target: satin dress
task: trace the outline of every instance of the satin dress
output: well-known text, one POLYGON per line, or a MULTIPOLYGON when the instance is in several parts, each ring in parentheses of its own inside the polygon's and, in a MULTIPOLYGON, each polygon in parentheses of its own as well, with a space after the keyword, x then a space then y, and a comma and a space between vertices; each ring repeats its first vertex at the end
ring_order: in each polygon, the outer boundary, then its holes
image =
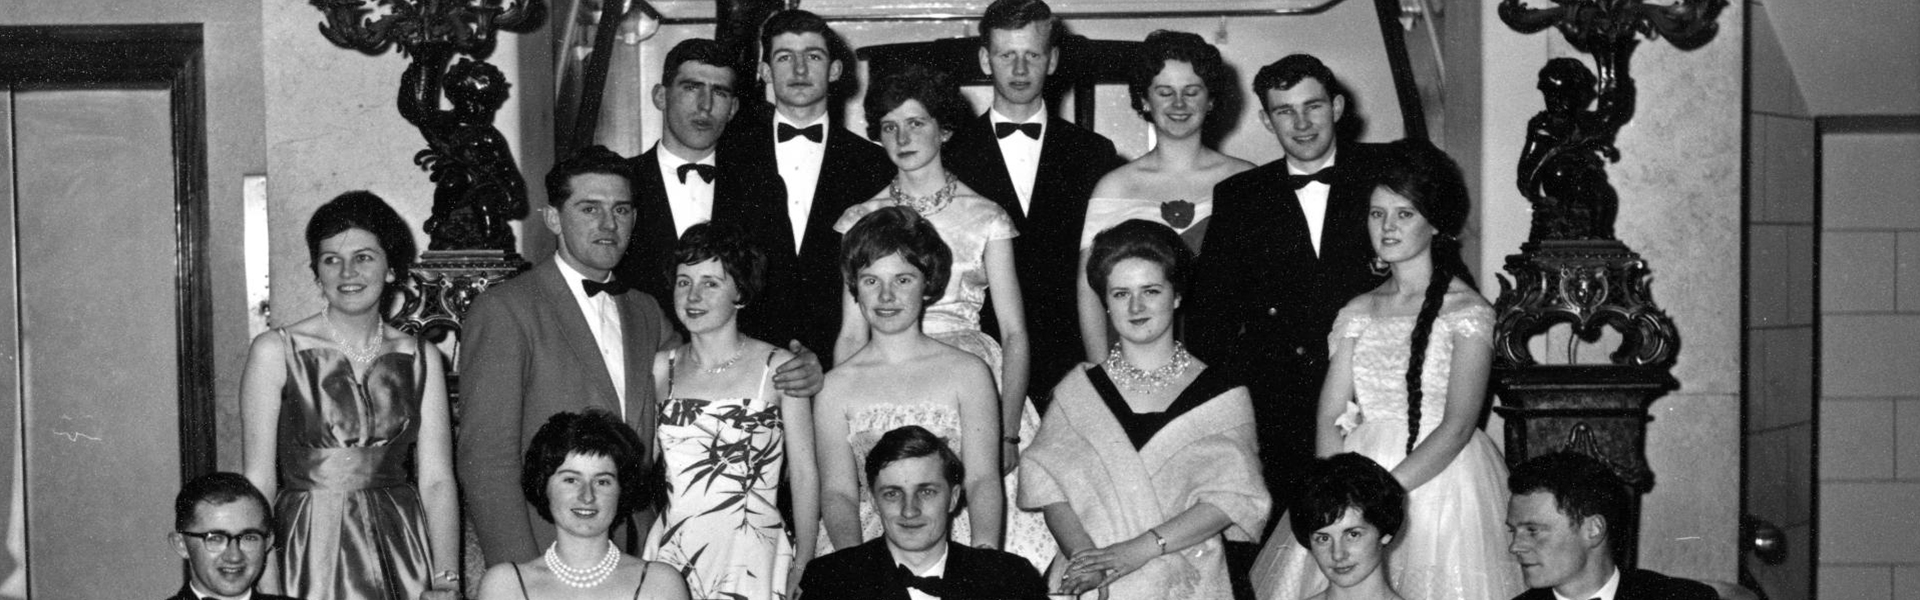
POLYGON ((288 345, 287 374, 278 424, 277 461, 280 485, 275 507, 281 570, 286 595, 307 600, 412 600, 429 586, 433 564, 422 502, 408 470, 418 433, 425 369, 420 353, 389 352, 374 359, 359 378, 345 354, 333 348, 301 348, 285 330, 277 330, 288 345))

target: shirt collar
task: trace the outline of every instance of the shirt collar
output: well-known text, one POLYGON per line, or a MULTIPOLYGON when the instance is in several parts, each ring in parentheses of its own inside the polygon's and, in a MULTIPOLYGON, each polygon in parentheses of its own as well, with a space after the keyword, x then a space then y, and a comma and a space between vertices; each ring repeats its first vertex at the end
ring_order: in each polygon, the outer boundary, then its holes
POLYGON ((1000 113, 995 109, 990 108, 990 116, 989 118, 991 123, 1009 123, 1022 124, 1031 123, 1045 125, 1047 121, 1047 111, 1043 109, 1035 112, 1026 119, 1022 121, 1014 121, 1008 117, 1000 113))
MULTIPOLYGON (((1333 167, 1337 160, 1337 143, 1334 148, 1329 148, 1326 162, 1321 167, 1322 170, 1333 167)), ((1292 161, 1283 157, 1289 175, 1309 175, 1309 173, 1299 170, 1292 161)))
MULTIPOLYGON (((924 572, 916 572, 915 575, 920 577, 943 576, 950 553, 951 541, 941 545, 941 553, 938 559, 931 564, 924 572)), ((905 567, 910 571, 914 570, 900 562, 896 556, 895 560, 896 564, 905 567)))
MULTIPOLYGON (((204 599, 209 598, 215 598, 218 597, 202 589, 197 582, 189 580, 189 590, 198 598, 204 599)), ((250 600, 254 595, 254 591, 250 588, 236 598, 239 600, 250 600)))
MULTIPOLYGON (((588 279, 573 267, 555 251, 554 260, 560 270, 563 280, 577 298, 587 298, 582 282, 588 279)), ((607 276, 601 280, 601 283, 611 282, 614 276, 610 271, 607 276)))
POLYGON ((655 149, 656 155, 664 168, 677 169, 680 165, 690 164, 715 165, 717 152, 710 152, 704 157, 696 161, 688 161, 667 149, 662 142, 656 142, 655 149))
POLYGON ((1618 589, 1623 575, 1617 566, 1613 570, 1611 575, 1603 586, 1590 595, 1590 598, 1570 598, 1563 595, 1556 589, 1553 594, 1557 600, 1614 600, 1618 595, 1618 589))
POLYGON ((824 125, 827 120, 827 116, 824 112, 818 117, 806 123, 796 123, 790 119, 776 108, 774 111, 774 121, 776 125, 783 124, 799 128, 809 127, 816 124, 824 125))

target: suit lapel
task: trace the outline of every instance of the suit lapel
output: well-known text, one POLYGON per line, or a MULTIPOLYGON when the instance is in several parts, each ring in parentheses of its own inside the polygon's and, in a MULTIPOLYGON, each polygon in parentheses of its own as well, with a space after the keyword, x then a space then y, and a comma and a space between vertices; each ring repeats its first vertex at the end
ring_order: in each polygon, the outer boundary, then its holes
POLYGON ((1077 146, 1069 137, 1066 127, 1067 121, 1055 117, 1048 120, 1037 167, 1028 214, 1029 220, 1045 223, 1065 223, 1071 221, 1077 222, 1084 219, 1084 215, 1065 215, 1066 194, 1067 174, 1075 170, 1072 160, 1092 160, 1093 157, 1073 157, 1077 146))
POLYGON ((657 145, 636 159, 633 177, 636 187, 634 200, 638 210, 633 243, 645 245, 641 249, 648 254, 654 254, 664 240, 669 247, 677 239, 676 230, 660 169, 657 145))
POLYGON ((594 384, 610 399, 617 398, 611 379, 584 314, 564 279, 563 274, 556 263, 559 259, 556 255, 532 274, 538 277, 541 284, 538 288, 543 296, 545 306, 552 307, 567 347, 574 355, 574 362, 583 366, 584 372, 598 374, 594 384))
POLYGON ((995 201, 1014 219, 1016 227, 1024 231, 1027 215, 1020 205, 1016 191, 1007 170, 1006 161, 997 142, 988 113, 983 113, 975 120, 973 143, 979 147, 969 150, 961 149, 976 155, 970 160, 979 160, 974 181, 966 182, 979 194, 995 201))
POLYGON ((628 292, 615 297, 621 321, 622 343, 626 366, 624 375, 626 395, 625 401, 627 421, 639 431, 649 431, 655 419, 656 410, 652 384, 652 367, 661 324, 653 321, 642 302, 654 302, 652 298, 628 292))

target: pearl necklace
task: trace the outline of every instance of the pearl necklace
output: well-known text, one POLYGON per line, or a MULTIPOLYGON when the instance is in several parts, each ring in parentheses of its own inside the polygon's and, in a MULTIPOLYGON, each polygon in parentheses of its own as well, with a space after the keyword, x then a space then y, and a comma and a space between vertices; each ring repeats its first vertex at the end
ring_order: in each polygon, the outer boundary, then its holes
POLYGON ((557 542, 550 544, 544 555, 546 565, 559 581, 572 588, 591 588, 604 582, 616 569, 623 555, 609 540, 607 544, 607 553, 597 565, 585 568, 576 568, 566 565, 556 552, 557 542))
POLYGON ((945 173, 946 184, 929 196, 921 197, 912 196, 903 191, 899 187, 897 178, 889 187, 889 195, 896 205, 906 206, 923 216, 930 216, 941 211, 951 203, 957 188, 957 179, 950 173, 945 173))
POLYGON ((1171 386, 1182 378, 1194 360, 1181 343, 1176 341, 1171 360, 1165 365, 1150 371, 1143 370, 1124 359, 1119 343, 1114 344, 1104 364, 1105 370, 1115 382, 1131 391, 1149 393, 1171 386))
POLYGON ((331 307, 329 306, 323 313, 331 336, 334 342, 341 347, 342 351, 352 362, 362 364, 369 363, 377 357, 380 344, 379 328, 380 324, 377 318, 374 323, 373 329, 369 334, 366 345, 360 348, 356 348, 346 342, 339 332, 335 323, 331 318, 331 307))

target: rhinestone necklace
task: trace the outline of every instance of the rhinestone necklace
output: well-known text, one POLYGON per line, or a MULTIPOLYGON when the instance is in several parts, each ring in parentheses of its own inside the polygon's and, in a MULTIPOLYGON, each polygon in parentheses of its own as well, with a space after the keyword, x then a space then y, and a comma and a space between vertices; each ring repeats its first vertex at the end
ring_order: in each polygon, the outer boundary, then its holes
POLYGON ((356 348, 345 341, 331 317, 330 305, 323 313, 331 336, 334 342, 341 347, 342 351, 352 362, 364 364, 370 362, 377 357, 381 340, 379 334, 380 322, 376 319, 367 339, 367 343, 362 347, 356 348))
POLYGON ((1153 392, 1171 386, 1182 378, 1192 363, 1192 358, 1181 343, 1176 341, 1171 360, 1165 365, 1150 371, 1141 369, 1126 360, 1118 343, 1113 345, 1103 366, 1112 380, 1121 386, 1135 392, 1153 392))
POLYGON ((741 348, 730 358, 711 368, 701 367, 696 367, 701 372, 707 374, 719 374, 733 367, 744 355, 746 349, 744 343, 741 348))
POLYGON ((897 178, 889 187, 889 195, 896 205, 907 206, 923 216, 930 216, 941 211, 951 203, 957 188, 957 179, 950 172, 945 174, 945 185, 930 195, 923 197, 916 197, 908 194, 900 189, 897 178))
POLYGON ((556 550, 557 542, 551 543, 544 556, 545 563, 553 574, 565 585, 575 588, 591 588, 603 582, 615 571, 623 554, 609 541, 607 545, 607 553, 595 566, 583 568, 576 568, 566 565, 559 557, 556 550))

